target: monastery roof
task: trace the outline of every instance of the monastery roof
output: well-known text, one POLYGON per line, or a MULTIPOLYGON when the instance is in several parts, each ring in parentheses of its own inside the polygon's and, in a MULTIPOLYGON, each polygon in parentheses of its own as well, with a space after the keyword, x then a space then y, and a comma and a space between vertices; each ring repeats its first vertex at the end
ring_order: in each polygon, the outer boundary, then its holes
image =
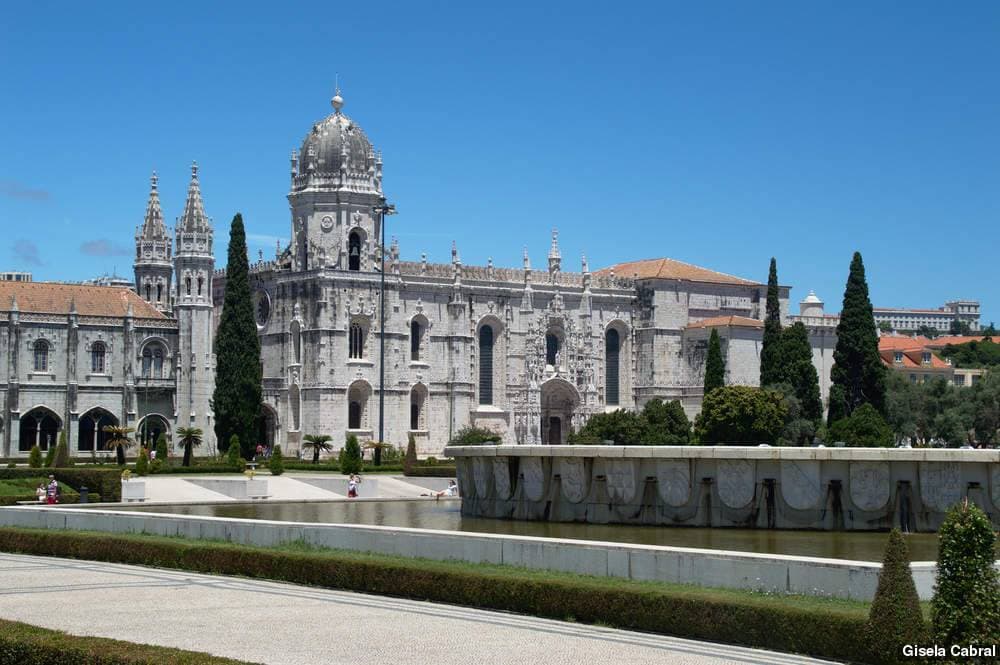
POLYGON ((613 272, 617 276, 640 279, 656 278, 722 284, 730 284, 760 286, 760 283, 668 258, 655 258, 623 263, 599 270, 594 274, 603 275, 613 272))
POLYGON ((759 320, 741 316, 733 315, 728 316, 723 316, 707 318, 687 325, 687 329, 693 329, 723 327, 734 327, 755 328, 762 329, 764 326, 764 322, 759 320))
POLYGON ((13 282, 1 281, 0 286, 0 311, 10 312, 15 299, 19 311, 33 313, 68 314, 74 304, 78 315, 86 316, 124 317, 131 303, 134 316, 138 318, 167 318, 163 314, 146 302, 130 288, 121 287, 39 282, 13 282))

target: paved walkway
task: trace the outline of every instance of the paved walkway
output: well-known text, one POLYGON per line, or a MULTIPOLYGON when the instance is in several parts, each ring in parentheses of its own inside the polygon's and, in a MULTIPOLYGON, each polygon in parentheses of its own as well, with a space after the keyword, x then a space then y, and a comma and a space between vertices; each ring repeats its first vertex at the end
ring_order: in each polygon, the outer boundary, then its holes
MULTIPOLYGON (((235 481, 242 478, 236 474, 220 475, 208 475, 194 474, 188 475, 147 475, 143 479, 146 485, 147 501, 152 502, 181 503, 224 502, 236 500, 223 493, 204 487, 199 484, 216 479, 235 481)), ((298 471, 276 477, 264 472, 259 477, 268 479, 269 500, 304 501, 318 501, 342 499, 346 497, 346 477, 339 474, 314 474, 298 471), (337 482, 344 488, 339 493, 328 488, 337 482)), ((447 486, 447 479, 430 478, 426 479, 397 477, 386 474, 370 474, 362 478, 376 481, 366 485, 362 482, 362 496, 371 496, 370 490, 377 486, 377 498, 412 498, 447 486)))
POLYGON ((256 662, 291 665, 392 663, 402 665, 425 665, 429 663, 526 664, 632 663, 679 664, 764 663, 778 665, 803 665, 822 661, 777 653, 445 605, 284 584, 141 567, 0 553, 0 617, 83 635, 93 635, 200 651, 256 662))

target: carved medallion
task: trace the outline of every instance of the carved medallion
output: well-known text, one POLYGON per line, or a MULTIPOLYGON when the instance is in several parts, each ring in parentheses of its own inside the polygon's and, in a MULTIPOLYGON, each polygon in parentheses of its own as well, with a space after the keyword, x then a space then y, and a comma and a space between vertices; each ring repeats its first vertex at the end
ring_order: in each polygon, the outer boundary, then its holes
POLYGON ((659 496, 666 504, 675 507, 683 506, 689 501, 691 484, 690 465, 687 460, 669 460, 656 462, 656 473, 659 496))
POLYGON ((506 457, 498 457, 493 459, 493 469, 495 493, 497 498, 503 500, 509 499, 511 495, 511 487, 509 469, 509 459, 506 457))
POLYGON ((621 504, 631 503, 636 496, 638 462, 634 460, 610 460, 605 463, 608 493, 612 501, 621 504))
POLYGON ((524 493, 526 498, 531 501, 540 501, 544 495, 545 489, 545 478, 543 462, 540 457, 522 457, 520 463, 520 467, 524 482, 524 493))
POLYGON ((476 493, 479 498, 487 498, 490 496, 491 482, 493 474, 491 466, 487 458, 477 457, 473 457, 473 477, 476 488, 476 493))
POLYGON ((753 463, 746 460, 717 460, 717 477, 719 497, 725 505, 731 508, 741 508, 750 503, 754 496, 754 486, 755 476, 753 463))
POLYGON ((961 473, 959 463, 953 462, 921 462, 919 466, 921 498, 924 504, 940 512, 945 512, 953 505, 961 501, 963 494, 962 490, 961 473))
POLYGON ((861 511, 875 511, 884 507, 889 500, 890 492, 890 475, 888 462, 851 462, 850 467, 850 486, 849 490, 851 500, 861 511))
POLYGON ((780 466, 781 492, 786 503, 793 509, 802 510, 814 508, 820 503, 822 496, 822 488, 820 474, 820 463, 816 461, 800 460, 796 461, 781 461, 780 466))
POLYGON ((322 218, 320 224, 322 231, 329 231, 333 228, 334 224, 334 220, 331 216, 327 215, 322 218))
POLYGON ((562 492, 565 498, 572 503, 579 503, 587 496, 589 489, 589 477, 585 460, 581 458, 560 458, 559 463, 562 492))

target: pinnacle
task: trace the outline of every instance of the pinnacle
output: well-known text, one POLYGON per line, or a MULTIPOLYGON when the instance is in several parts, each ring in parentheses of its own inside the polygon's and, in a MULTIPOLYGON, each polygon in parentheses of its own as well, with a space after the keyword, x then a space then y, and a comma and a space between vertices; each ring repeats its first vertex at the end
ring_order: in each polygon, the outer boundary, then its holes
POLYGON ((193 161, 191 169, 191 179, 183 212, 178 221, 177 228, 178 232, 190 233, 195 232, 205 232, 210 230, 208 218, 205 213, 199 184, 197 163, 193 161))
POLYGON ((162 240, 167 238, 167 232, 164 222, 158 194, 158 175, 154 169, 150 178, 151 186, 148 202, 143 224, 140 233, 142 238, 148 240, 162 240))

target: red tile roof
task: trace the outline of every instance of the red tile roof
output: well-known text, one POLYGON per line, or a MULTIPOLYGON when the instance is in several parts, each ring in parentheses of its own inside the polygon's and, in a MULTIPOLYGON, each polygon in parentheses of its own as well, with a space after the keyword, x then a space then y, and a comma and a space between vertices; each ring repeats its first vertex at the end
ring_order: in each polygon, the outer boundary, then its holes
POLYGON ((934 349, 942 349, 949 344, 954 345, 958 345, 968 343, 972 341, 982 341, 989 338, 982 336, 940 336, 936 338, 928 341, 927 346, 934 349))
POLYGON ((74 303, 77 313, 82 316, 124 317, 131 303, 134 316, 138 318, 167 318, 128 287, 122 287, 36 282, 0 281, 0 312, 10 312, 15 298, 19 311, 33 313, 68 314, 74 303))
POLYGON ((738 327, 762 329, 765 326, 763 321, 735 315, 708 318, 693 323, 689 323, 686 327, 690 329, 725 327, 738 327))
POLYGON ((931 340, 923 336, 914 336, 916 337, 897 335, 884 335, 879 338, 879 351, 886 350, 921 349, 928 346, 931 340))
POLYGON ((656 278, 722 284, 732 284, 756 286, 760 286, 760 283, 675 260, 667 258, 655 258, 617 264, 597 271, 596 274, 606 275, 612 272, 619 277, 645 279, 656 278))

